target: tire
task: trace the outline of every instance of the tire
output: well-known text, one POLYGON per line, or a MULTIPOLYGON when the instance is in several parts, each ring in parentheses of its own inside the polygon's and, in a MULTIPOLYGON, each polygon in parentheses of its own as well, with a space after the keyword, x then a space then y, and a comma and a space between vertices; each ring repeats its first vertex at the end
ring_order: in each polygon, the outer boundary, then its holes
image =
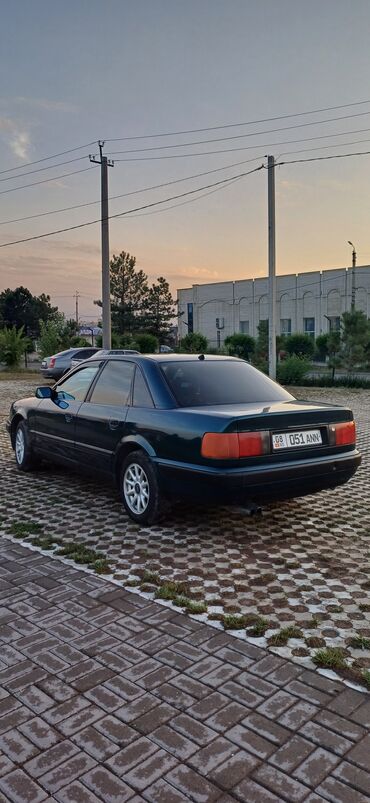
POLYGON ((123 504, 130 518, 139 524, 153 524, 160 520, 164 511, 164 502, 160 492, 156 469, 148 456, 141 449, 129 453, 122 463, 120 482, 120 488, 123 504))
POLYGON ((18 423, 15 434, 14 446, 16 463, 19 470, 24 471, 30 471, 36 467, 38 463, 38 461, 35 456, 30 445, 28 430, 24 420, 18 423))

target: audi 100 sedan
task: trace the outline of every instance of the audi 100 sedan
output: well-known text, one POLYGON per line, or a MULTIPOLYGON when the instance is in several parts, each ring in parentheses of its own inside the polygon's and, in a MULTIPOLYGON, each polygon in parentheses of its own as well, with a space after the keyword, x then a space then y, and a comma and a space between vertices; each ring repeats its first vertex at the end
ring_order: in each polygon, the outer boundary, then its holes
POLYGON ((245 361, 229 357, 206 355, 157 354, 153 355, 111 355, 101 358, 92 357, 72 371, 53 387, 38 387, 35 397, 13 402, 7 426, 18 467, 22 472, 36 468, 41 459, 52 460, 78 471, 84 469, 107 476, 118 485, 126 511, 136 522, 151 525, 162 515, 169 501, 184 498, 209 503, 264 504, 336 487, 350 479, 360 464, 360 455, 356 448, 356 430, 351 410, 334 405, 297 400, 289 393, 245 361))

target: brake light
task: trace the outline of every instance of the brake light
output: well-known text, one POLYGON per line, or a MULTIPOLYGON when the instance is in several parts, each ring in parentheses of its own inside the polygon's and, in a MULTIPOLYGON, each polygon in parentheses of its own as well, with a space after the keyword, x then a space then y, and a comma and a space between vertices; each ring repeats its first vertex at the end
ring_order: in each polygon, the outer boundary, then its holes
POLYGON ((335 437, 335 446, 350 445, 355 444, 356 440, 356 426, 354 421, 349 421, 351 422, 346 422, 335 424, 331 428, 334 433, 335 437))
POLYGON ((49 367, 49 368, 53 368, 55 364, 56 359, 54 356, 50 358, 49 367))
POLYGON ((213 459, 226 459, 230 460, 262 455, 270 451, 270 444, 268 432, 245 432, 241 433, 206 433, 203 437, 201 451, 202 457, 213 459))

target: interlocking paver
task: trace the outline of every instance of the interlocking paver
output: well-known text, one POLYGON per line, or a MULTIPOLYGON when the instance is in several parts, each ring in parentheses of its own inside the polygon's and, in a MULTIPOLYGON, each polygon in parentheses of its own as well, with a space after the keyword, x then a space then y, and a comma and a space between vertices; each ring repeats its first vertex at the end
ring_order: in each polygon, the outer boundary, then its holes
POLYGON ((43 788, 37 783, 31 779, 20 769, 17 769, 6 776, 0 779, 0 790, 4 793, 6 801, 12 801, 12 803, 40 803, 45 800, 47 794, 43 788))
MULTIPOLYGON (((27 777, 34 800, 80 803, 100 801, 207 801, 221 803, 287 800, 364 802, 368 793, 368 758, 369 696, 287 660, 289 645, 283 656, 271 653, 262 638, 263 648, 124 589, 7 539, 0 539, 1 636, 0 675, 4 680, 0 701, 0 800, 28 800, 21 787, 27 777), (14 767, 15 748, 25 767, 14 767), (25 760, 28 750, 41 752, 25 760), (42 671, 37 681, 32 673, 42 671), (1 742, 10 754, 1 752, 1 742)), ((180 578, 199 573, 196 588, 210 588, 210 596, 223 595, 223 611, 237 603, 274 620, 277 611, 282 623, 291 624, 293 616, 309 618, 319 604, 325 616, 309 634, 335 640, 353 635, 349 628, 339 631, 336 624, 349 618, 366 635, 369 616, 357 608, 367 597, 358 570, 360 541, 367 542, 361 530, 348 532, 333 511, 323 536, 317 530, 316 496, 310 509, 293 502, 252 522, 232 512, 226 525, 222 510, 213 524, 213 514, 203 514, 210 536, 200 549, 197 527, 193 529, 188 515, 154 534, 129 524, 119 508, 120 524, 116 530, 116 503, 102 487, 98 493, 93 481, 76 478, 89 502, 75 529, 78 542, 89 543, 90 520, 100 511, 103 540, 91 545, 115 557, 116 579, 120 581, 120 560, 127 575, 141 553, 148 552, 147 565, 170 578, 182 564, 180 578), (263 587, 247 580, 269 571, 275 579, 263 587), (329 562, 333 553, 347 570, 339 574, 329 562), (288 567, 293 556, 305 569, 288 567), (264 610, 270 598, 276 605, 272 613, 264 610), (283 584, 287 586, 286 609, 282 605, 283 584), (321 553, 329 559, 320 566, 321 553), (321 598, 317 603, 318 579, 321 598), (342 606, 342 613, 329 609, 342 606)), ((28 493, 43 497, 52 476, 62 499, 69 480, 59 469, 22 476, 9 464, 3 478, 19 485, 23 492, 11 495, 5 518, 30 519, 28 493)), ((72 501, 68 508, 72 524, 77 510, 72 501)), ((362 507, 363 528, 370 520, 362 507)), ((367 665, 365 649, 357 657, 367 665)), ((70 539, 68 527, 61 537, 70 539)))

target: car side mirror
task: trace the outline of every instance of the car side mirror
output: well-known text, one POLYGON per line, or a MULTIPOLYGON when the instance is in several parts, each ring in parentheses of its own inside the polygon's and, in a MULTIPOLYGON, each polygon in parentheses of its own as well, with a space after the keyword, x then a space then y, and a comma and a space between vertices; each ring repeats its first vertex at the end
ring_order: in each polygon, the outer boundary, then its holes
POLYGON ((35 396, 39 399, 53 399, 54 397, 54 393, 51 387, 47 386, 41 386, 36 389, 35 396))

